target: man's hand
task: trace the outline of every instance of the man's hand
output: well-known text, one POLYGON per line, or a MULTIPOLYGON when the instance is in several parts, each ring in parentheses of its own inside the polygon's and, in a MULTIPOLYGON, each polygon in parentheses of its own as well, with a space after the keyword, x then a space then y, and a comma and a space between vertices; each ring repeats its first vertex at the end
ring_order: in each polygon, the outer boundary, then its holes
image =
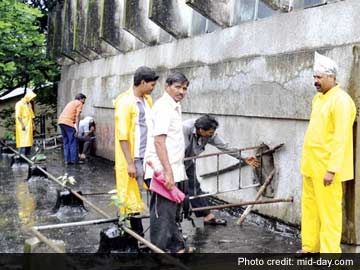
POLYGON ((260 163, 258 159, 254 156, 251 156, 245 159, 245 163, 255 169, 256 168, 260 166, 260 163))
POLYGON ((128 173, 129 177, 134 178, 136 178, 136 168, 134 163, 133 162, 129 164, 128 165, 128 173))
POLYGON ((332 184, 333 183, 334 175, 335 173, 327 171, 325 175, 323 180, 324 186, 327 186, 332 184))
POLYGON ((172 171, 170 170, 171 171, 166 171, 164 172, 165 180, 165 185, 167 189, 172 190, 175 185, 175 183, 172 171))

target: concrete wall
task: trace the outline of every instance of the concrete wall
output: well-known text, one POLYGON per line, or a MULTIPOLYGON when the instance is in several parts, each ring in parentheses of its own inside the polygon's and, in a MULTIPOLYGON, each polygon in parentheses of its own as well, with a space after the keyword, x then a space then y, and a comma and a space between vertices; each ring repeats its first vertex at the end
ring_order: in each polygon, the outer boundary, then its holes
MULTIPOLYGON (((313 54, 315 50, 330 56, 338 62, 340 69, 338 80, 344 88, 347 88, 359 106, 359 89, 358 44, 360 40, 360 31, 357 23, 360 19, 360 2, 356 0, 347 0, 319 7, 286 13, 277 12, 274 16, 256 21, 250 21, 208 33, 203 29, 203 34, 191 35, 191 30, 188 38, 160 41, 154 46, 149 46, 88 62, 63 66, 58 96, 58 108, 60 112, 67 102, 73 98, 76 93, 82 92, 89 96, 82 115, 93 115, 97 121, 98 137, 98 153, 108 159, 113 159, 113 111, 112 100, 120 93, 128 89, 135 69, 141 65, 147 65, 157 70, 161 76, 154 92, 154 100, 161 95, 165 79, 170 70, 176 69, 185 73, 191 81, 188 97, 183 102, 184 119, 197 116, 203 113, 217 114, 220 124, 219 132, 237 147, 254 146, 263 142, 271 146, 285 142, 285 147, 274 155, 276 169, 275 186, 275 197, 294 197, 294 204, 276 204, 256 207, 259 211, 293 224, 300 224, 301 177, 299 170, 302 143, 308 122, 311 100, 316 92, 313 86, 312 77, 313 54)), ((353 182, 348 184, 345 210, 346 224, 346 241, 359 242, 357 235, 360 215, 355 207, 350 207, 360 199, 353 182)), ((254 188, 237 192, 227 193, 219 197, 232 202, 253 198, 256 192, 254 188)), ((237 182, 238 176, 236 171, 222 175, 221 190, 230 190, 237 182)), ((204 160, 199 163, 199 174, 213 170, 215 160, 204 160)), ((248 167, 241 172, 245 183, 252 183, 255 175, 248 167)), ((214 178, 203 181, 203 188, 210 191, 215 189, 214 178)), ((237 162, 229 156, 220 161, 221 168, 237 162)), ((188 1, 193 5, 207 1, 188 1)), ((356 176, 360 167, 356 158, 356 176)), ((174 35, 173 29, 163 29, 174 35)), ((213 14, 207 9, 202 14, 213 14)), ((197 11, 202 5, 196 5, 197 11)), ((356 153, 360 151, 356 144, 356 153)), ((226 4, 233 1, 222 1, 226 4)), ((216 150, 209 148, 208 152, 216 150)), ((216 22, 218 17, 211 21, 216 22)))

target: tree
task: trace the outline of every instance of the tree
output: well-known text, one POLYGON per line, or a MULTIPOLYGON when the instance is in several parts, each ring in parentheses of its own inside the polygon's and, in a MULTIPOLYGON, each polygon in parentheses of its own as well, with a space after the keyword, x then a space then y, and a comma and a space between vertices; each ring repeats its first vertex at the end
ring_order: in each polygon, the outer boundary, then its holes
POLYGON ((59 77, 59 66, 54 62, 46 57, 46 39, 44 29, 40 28, 40 20, 43 16, 42 12, 37 8, 33 8, 23 3, 19 0, 1 0, 0 5, 0 94, 8 90, 12 90, 21 87, 40 87, 50 82, 58 81, 59 77))
POLYGON ((44 34, 47 30, 47 23, 48 15, 47 17, 48 12, 52 10, 56 5, 57 2, 59 2, 59 0, 22 0, 23 3, 33 8, 36 8, 40 10, 43 16, 42 16, 39 18, 38 19, 40 28, 44 34))

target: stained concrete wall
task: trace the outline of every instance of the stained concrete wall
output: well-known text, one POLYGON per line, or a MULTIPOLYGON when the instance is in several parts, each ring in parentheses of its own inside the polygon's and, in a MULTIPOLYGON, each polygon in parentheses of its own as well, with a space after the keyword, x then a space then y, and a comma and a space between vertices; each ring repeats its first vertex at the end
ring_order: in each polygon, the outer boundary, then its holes
MULTIPOLYGON (((360 19, 360 3, 355 0, 348 0, 328 5, 285 14, 281 13, 268 18, 256 21, 251 21, 213 32, 151 46, 80 64, 63 66, 58 96, 58 108, 60 112, 67 102, 73 98, 76 93, 82 92, 89 96, 82 115, 94 115, 97 121, 98 139, 98 154, 113 160, 113 111, 112 100, 123 91, 127 90, 131 84, 133 72, 141 65, 147 65, 157 70, 160 78, 153 96, 155 100, 161 95, 165 79, 170 70, 176 69, 185 73, 191 82, 188 95, 183 104, 184 119, 198 116, 203 113, 217 114, 220 124, 219 132, 236 147, 253 146, 263 142, 271 146, 285 142, 285 147, 274 155, 277 171, 275 179, 275 197, 294 197, 294 204, 276 204, 256 207, 258 211, 294 224, 300 224, 301 176, 299 172, 301 149, 310 111, 311 100, 316 92, 313 86, 312 77, 313 54, 315 50, 330 56, 339 63, 340 69, 338 80, 343 87, 347 88, 359 107, 359 85, 358 49, 357 45, 360 41, 360 32, 357 23, 360 19)), ((345 207, 345 240, 352 242, 360 242, 359 234, 360 214, 356 207, 352 207, 360 198, 353 180, 347 184, 347 195, 345 207)), ((219 197, 232 202, 253 198, 256 192, 255 188, 236 192, 227 193, 219 197)), ((221 176, 221 190, 228 190, 237 185, 238 177, 236 171, 221 176)), ((210 159, 199 162, 199 174, 213 170, 215 161, 210 159)), ((244 184, 253 182, 254 174, 248 167, 241 172, 244 184)), ((202 180, 204 189, 211 191, 217 186, 213 179, 202 180)), ((230 156, 220 160, 220 167, 225 167, 236 162, 230 156)), ((356 158, 356 178, 360 171, 359 159, 356 158)), ((356 153, 360 155, 359 144, 356 144, 356 153)), ((216 151, 209 147, 208 151, 216 151)))

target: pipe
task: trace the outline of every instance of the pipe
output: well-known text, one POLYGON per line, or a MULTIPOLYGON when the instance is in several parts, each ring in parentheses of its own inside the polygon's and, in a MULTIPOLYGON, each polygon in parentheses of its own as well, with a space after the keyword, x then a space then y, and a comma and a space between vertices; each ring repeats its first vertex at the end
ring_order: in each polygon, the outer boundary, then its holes
POLYGON ((36 230, 39 230, 52 229, 69 227, 76 226, 80 226, 91 225, 107 223, 116 222, 120 219, 118 218, 111 218, 109 219, 101 219, 85 221, 77 222, 64 223, 47 225, 34 226, 32 227, 36 230))
MULTIPOLYGON (((49 239, 38 231, 33 227, 29 229, 39 240, 43 242, 47 245, 54 251, 59 254, 65 254, 65 252, 52 243, 50 239, 49 239)), ((84 269, 77 266, 79 265, 69 257, 65 255, 64 259, 70 264, 73 269, 78 269, 76 270, 84 269)))
POLYGON ((150 248, 157 253, 165 253, 161 249, 156 246, 139 235, 137 234, 132 230, 123 224, 120 224, 120 226, 124 231, 138 240, 142 242, 148 246, 150 248))
POLYGON ((37 238, 46 244, 54 251, 57 253, 65 253, 64 251, 60 249, 52 243, 49 239, 39 232, 33 227, 29 229, 31 230, 31 232, 36 235, 37 238))
MULTIPOLYGON (((114 222, 118 222, 119 220, 118 216, 117 218, 103 219, 90 220, 86 221, 74 222, 67 223, 53 224, 47 225, 33 226, 34 229, 39 230, 53 229, 69 227, 77 226, 96 225, 101 224, 114 222)), ((148 218, 149 218, 149 215, 134 215, 136 216, 131 216, 131 218, 139 219, 148 218)))
POLYGON ((186 270, 190 270, 191 269, 187 267, 176 259, 177 258, 172 257, 150 242, 146 240, 123 224, 120 224, 120 227, 127 233, 132 236, 136 239, 142 242, 152 250, 157 253, 164 253, 163 257, 164 256, 168 262, 170 262, 179 267, 186 270))
MULTIPOLYGON (((232 190, 228 190, 216 192, 208 193, 203 193, 205 194, 190 196, 189 198, 190 200, 194 200, 194 199, 206 197, 213 196, 226 193, 231 192, 239 191, 239 189, 234 189, 232 190)), ((258 183, 255 184, 246 186, 241 188, 242 189, 246 189, 260 186, 260 184, 258 183)))
POLYGON ((292 197, 288 199, 278 198, 280 199, 257 200, 253 201, 245 201, 240 203, 228 204, 219 205, 203 207, 196 208, 192 209, 192 212, 195 212, 209 210, 222 209, 227 208, 238 207, 248 205, 268 204, 272 203, 287 202, 293 202, 293 198, 292 197))
POLYGON ((111 195, 115 195, 107 192, 95 192, 93 193, 83 193, 82 196, 100 196, 111 195))
MULTIPOLYGON (((265 190, 268 185, 272 180, 275 173, 275 169, 273 169, 266 179, 264 183, 259 189, 256 195, 255 200, 256 201, 258 201, 260 197, 265 190)), ((253 205, 249 205, 245 210, 241 216, 236 222, 236 224, 241 225, 244 221, 246 217, 250 212, 253 207, 253 205)))
POLYGON ((198 159, 214 156, 218 155, 229 154, 234 154, 240 152, 238 151, 243 151, 257 149, 263 146, 261 145, 257 146, 249 147, 233 150, 229 151, 225 151, 213 153, 207 154, 196 156, 188 157, 183 159, 183 161, 198 159))

